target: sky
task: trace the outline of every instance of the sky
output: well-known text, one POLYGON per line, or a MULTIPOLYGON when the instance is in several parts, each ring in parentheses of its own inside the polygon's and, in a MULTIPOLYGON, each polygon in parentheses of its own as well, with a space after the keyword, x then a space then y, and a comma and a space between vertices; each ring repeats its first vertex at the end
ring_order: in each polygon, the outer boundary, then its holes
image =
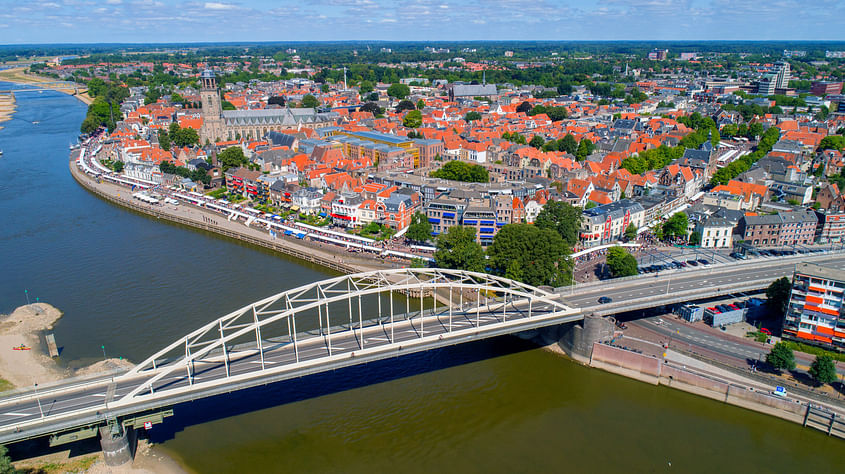
POLYGON ((156 0, 0 0, 0 44, 49 43, 128 43, 359 40, 415 41, 460 40, 845 40, 845 0, 370 0, 228 0, 206 1, 156 0))

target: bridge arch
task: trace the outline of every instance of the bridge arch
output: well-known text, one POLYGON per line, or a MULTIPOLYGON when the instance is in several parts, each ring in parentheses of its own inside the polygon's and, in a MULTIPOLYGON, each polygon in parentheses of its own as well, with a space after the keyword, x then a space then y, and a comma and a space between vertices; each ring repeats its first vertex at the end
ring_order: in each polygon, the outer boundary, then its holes
POLYGON ((116 381, 144 380, 139 385, 110 405, 118 406, 179 392, 186 392, 268 376, 337 360, 359 357, 426 343, 454 339, 494 329, 518 328, 527 321, 536 321, 578 315, 579 311, 564 304, 553 293, 516 281, 488 274, 458 270, 423 268, 404 268, 351 274, 312 283, 285 291, 248 305, 208 323, 167 346, 119 377, 116 381), (367 296, 376 298, 375 317, 364 317, 361 301, 367 296), (437 308, 436 302, 429 301, 430 309, 425 308, 424 295, 439 291, 448 303, 437 308), (396 308, 395 293, 407 293, 404 308, 396 308), (411 312, 410 298, 420 299, 420 310, 411 312), (475 297, 465 296, 468 289, 475 297), (205 376, 216 370, 217 376, 205 376), (334 305, 333 319, 329 309, 334 305))

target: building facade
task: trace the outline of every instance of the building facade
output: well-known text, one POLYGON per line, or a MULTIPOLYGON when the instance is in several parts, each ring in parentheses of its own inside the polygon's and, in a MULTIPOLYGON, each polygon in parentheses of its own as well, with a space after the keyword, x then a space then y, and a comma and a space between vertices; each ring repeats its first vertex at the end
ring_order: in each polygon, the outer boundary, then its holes
POLYGON ((845 291, 845 270, 829 266, 807 263, 799 263, 794 272, 790 297, 783 323, 783 336, 815 344, 845 348, 845 307, 843 303, 843 291, 845 291))

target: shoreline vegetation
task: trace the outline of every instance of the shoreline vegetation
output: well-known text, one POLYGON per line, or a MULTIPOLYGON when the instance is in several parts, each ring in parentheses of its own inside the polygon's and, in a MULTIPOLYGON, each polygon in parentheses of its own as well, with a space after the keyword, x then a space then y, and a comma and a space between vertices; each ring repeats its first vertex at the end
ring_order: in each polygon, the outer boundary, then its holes
MULTIPOLYGON (((57 79, 29 74, 26 72, 26 68, 20 67, 14 67, 0 71, 0 82, 9 82, 24 85, 37 85, 41 83, 52 82, 56 82, 57 79)), ((75 97, 87 105, 93 104, 93 98, 88 95, 87 91, 76 94, 73 89, 63 89, 55 88, 55 90, 75 97)), ((80 88, 84 88, 84 85, 80 85, 80 88)))

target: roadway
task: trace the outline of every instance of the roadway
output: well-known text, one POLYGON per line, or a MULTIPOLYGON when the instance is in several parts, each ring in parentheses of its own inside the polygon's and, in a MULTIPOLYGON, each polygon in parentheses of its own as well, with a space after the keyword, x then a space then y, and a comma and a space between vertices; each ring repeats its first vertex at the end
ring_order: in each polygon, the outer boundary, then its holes
MULTIPOLYGON (((771 281, 784 276, 791 278, 795 264, 802 262, 810 262, 837 265, 845 267, 845 253, 825 254, 799 255, 775 259, 755 260, 731 264, 706 266, 664 271, 657 274, 647 274, 627 279, 611 280, 557 289, 562 301, 569 306, 582 308, 585 312, 600 310, 606 306, 619 312, 626 311, 619 303, 624 304, 632 300, 649 297, 657 299, 664 295, 685 292, 694 293, 696 289, 715 288, 723 295, 743 291, 738 289, 756 281, 771 281), (598 303, 599 297, 609 297, 613 302, 603 305, 598 303)), ((658 306, 664 304, 651 302, 651 306, 658 306)), ((689 300, 698 299, 693 296, 689 300)))
MULTIPOLYGON (((263 367, 267 369, 299 366, 304 363, 342 359, 350 361, 346 366, 360 362, 351 360, 363 351, 371 352, 375 349, 408 346, 402 353, 410 353, 420 349, 410 346, 424 337, 438 336, 435 343, 447 336, 464 336, 449 343, 453 344, 481 337, 495 336, 498 332, 483 333, 485 328, 529 322, 527 304, 509 302, 503 312, 502 304, 491 301, 489 308, 466 305, 464 310, 453 309, 451 319, 447 308, 438 308, 436 312, 428 310, 421 319, 418 313, 411 313, 411 319, 397 316, 393 326, 384 318, 365 321, 363 327, 345 325, 333 327, 321 337, 318 330, 298 333, 296 347, 287 337, 262 340, 263 351, 259 352, 254 343, 228 349, 228 365, 220 350, 192 366, 193 377, 189 380, 186 367, 166 376, 153 384, 152 389, 156 395, 170 392, 182 394, 189 385, 210 381, 224 382, 230 377, 254 375, 261 378, 263 367)), ((59 385, 20 396, 0 401, 0 442, 7 442, 53 431, 45 430, 41 433, 17 431, 18 427, 40 421, 68 416, 92 421, 76 424, 80 426, 113 414, 117 400, 139 387, 143 387, 146 395, 148 380, 160 371, 172 366, 160 364, 157 370, 131 380, 109 378, 95 379, 79 386, 59 385)), ((532 307, 532 321, 553 310, 552 305, 536 303, 532 307)), ((169 406, 174 402, 164 397, 158 405, 169 406)), ((573 321, 581 318, 577 314, 567 316, 573 321)), ((203 398, 203 393, 194 393, 191 398, 203 398)), ((269 383, 260 379, 255 385, 269 383)), ((292 372, 288 378, 300 375, 292 372)))

